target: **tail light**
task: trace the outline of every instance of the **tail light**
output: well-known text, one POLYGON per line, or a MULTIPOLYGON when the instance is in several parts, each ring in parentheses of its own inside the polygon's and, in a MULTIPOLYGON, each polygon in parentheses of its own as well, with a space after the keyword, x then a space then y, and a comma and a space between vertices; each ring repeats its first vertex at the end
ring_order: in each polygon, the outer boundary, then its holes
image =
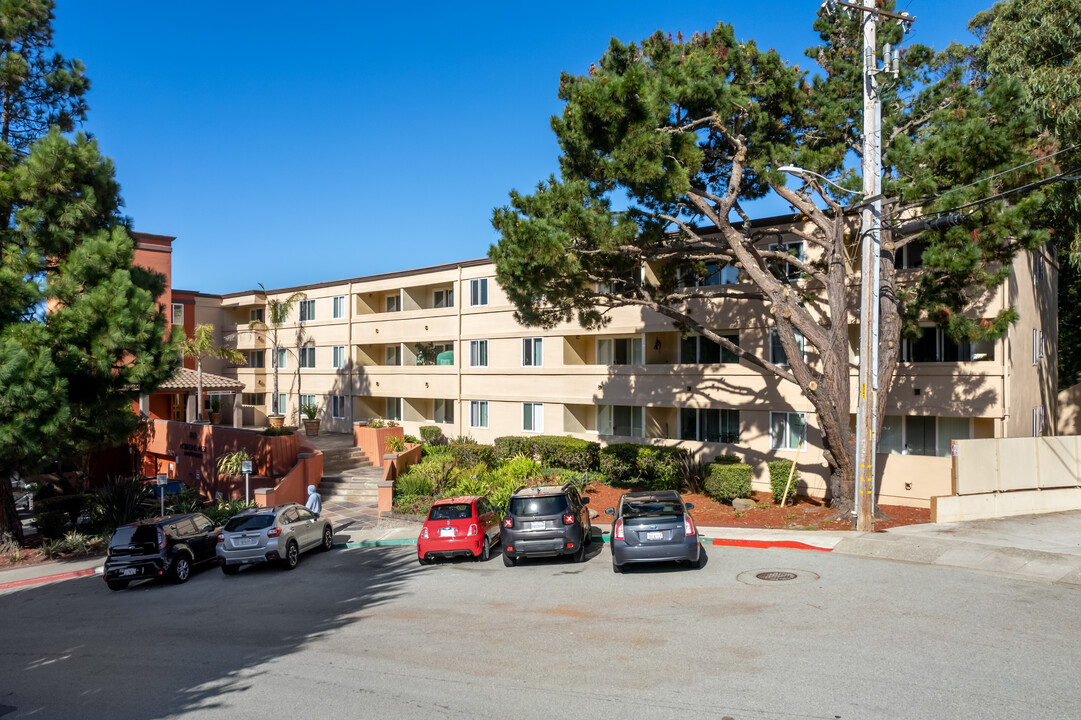
POLYGON ((478 525, 474 523, 470 525, 467 533, 467 537, 479 535, 478 525))
POLYGON ((164 532, 161 528, 157 528, 158 549, 160 550, 165 549, 166 545, 166 536, 164 532))
POLYGON ((423 526, 421 531, 420 538, 423 539, 428 539, 429 535, 427 526, 423 526))
POLYGON ((624 535, 623 520, 621 519, 616 522, 614 538, 622 540, 624 539, 624 535))
POLYGON ((271 529, 267 533, 267 538, 273 538, 277 537, 281 535, 281 527, 276 527, 271 529))
POLYGON ((513 518, 503 518, 503 527, 508 528, 513 528, 513 518))
POLYGON ((224 538, 223 534, 218 534, 217 537, 217 542, 220 543, 224 543, 224 538))
POLYGON ((685 535, 690 536, 695 534, 695 528, 693 522, 689 516, 685 516, 684 524, 685 526, 685 535))
POLYGON ((575 516, 572 512, 571 514, 563 514, 563 521, 565 525, 573 524, 575 520, 575 516))

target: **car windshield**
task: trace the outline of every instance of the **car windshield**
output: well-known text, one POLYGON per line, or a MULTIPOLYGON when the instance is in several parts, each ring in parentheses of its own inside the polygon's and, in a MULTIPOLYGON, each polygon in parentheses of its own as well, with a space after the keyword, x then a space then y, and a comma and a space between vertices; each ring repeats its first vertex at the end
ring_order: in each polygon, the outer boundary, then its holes
POLYGON ((623 517, 627 518, 631 518, 651 516, 670 516, 683 514, 683 508, 681 503, 670 501, 630 501, 624 503, 622 510, 623 517))
POLYGON ((515 515, 552 515, 564 512, 568 507, 567 497, 563 495, 555 496, 529 497, 516 497, 511 499, 509 511, 515 515))
POLYGON ((462 504, 449 504, 433 506, 430 510, 428 520, 455 520, 468 519, 472 517, 472 509, 470 504, 466 503, 462 504))
POLYGON ((266 529, 273 524, 273 516, 269 514, 254 515, 234 517, 227 522, 224 528, 224 532, 236 532, 258 530, 266 529))
POLYGON ((118 528, 112 539, 110 544, 115 547, 120 547, 134 544, 145 543, 157 543, 157 530, 155 526, 149 525, 142 525, 135 527, 124 527, 118 528))

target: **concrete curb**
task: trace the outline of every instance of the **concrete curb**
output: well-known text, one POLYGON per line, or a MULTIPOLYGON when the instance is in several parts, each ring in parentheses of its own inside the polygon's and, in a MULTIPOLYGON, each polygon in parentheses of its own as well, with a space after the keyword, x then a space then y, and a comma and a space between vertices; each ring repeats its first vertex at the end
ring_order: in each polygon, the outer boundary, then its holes
POLYGON ((0 591, 4 590, 30 586, 99 574, 101 574, 102 568, 98 567, 80 570, 22 579, 20 580, 0 583, 0 591))

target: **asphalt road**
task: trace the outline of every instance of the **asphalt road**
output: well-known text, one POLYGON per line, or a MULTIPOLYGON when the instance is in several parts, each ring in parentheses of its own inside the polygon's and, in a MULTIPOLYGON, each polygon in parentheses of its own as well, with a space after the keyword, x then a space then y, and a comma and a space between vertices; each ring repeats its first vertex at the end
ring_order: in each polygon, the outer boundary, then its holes
POLYGON ((409 548, 354 549, 307 555, 294 573, 259 567, 228 578, 212 567, 181 586, 143 585, 113 594, 97 576, 15 591, 0 596, 3 642, 0 652, 0 718, 54 719, 438 718, 464 716, 523 718, 844 718, 1081 718, 1078 676, 1081 588, 955 570, 794 550, 715 548, 701 571, 667 567, 612 574, 608 551, 595 549, 585 564, 539 560, 506 569, 497 555, 485 564, 459 560, 422 569, 409 548), (770 582, 755 577, 771 569, 791 571, 796 579, 770 582))

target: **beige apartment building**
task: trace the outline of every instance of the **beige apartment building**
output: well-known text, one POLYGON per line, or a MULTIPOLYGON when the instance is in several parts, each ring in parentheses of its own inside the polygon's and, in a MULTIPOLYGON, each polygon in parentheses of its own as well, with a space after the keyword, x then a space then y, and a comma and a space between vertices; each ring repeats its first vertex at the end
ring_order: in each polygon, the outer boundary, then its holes
MULTIPOLYGON (((800 437, 807 435, 797 460, 805 483, 800 492, 821 497, 826 493, 825 465, 814 409, 794 384, 781 382, 702 339, 682 337, 667 318, 634 307, 614 310, 608 327, 593 333, 571 324, 544 331, 520 326, 495 277, 492 263, 485 259, 274 290, 196 296, 196 318, 220 329, 222 339, 248 356, 247 367, 203 367, 244 383, 244 424, 259 425, 276 409, 297 425, 299 404, 308 399, 319 406, 324 432, 348 432, 353 422, 379 417, 401 421, 407 433, 419 435, 420 426, 435 425, 449 438, 467 435, 484 444, 508 434, 566 435, 603 442, 637 442, 684 446, 707 460, 724 453, 737 453, 756 468, 756 485, 767 488, 766 460, 796 457, 800 437), (268 334, 253 329, 252 321, 265 322, 267 297, 283 299, 297 291, 306 294, 279 329, 278 397, 272 397, 274 359, 268 334)), ((1010 280, 972 312, 989 316, 1012 303, 1022 318, 1002 340, 983 344, 956 344, 933 329, 918 343, 904 343, 880 444, 880 502, 927 506, 931 496, 950 494, 951 442, 955 439, 1041 435, 1054 433, 1057 270, 1050 256, 1020 256, 1010 280)), ((769 314, 762 300, 725 298, 699 304, 698 313, 745 348, 779 361, 780 344, 771 341, 769 314)), ((709 284, 739 283, 738 275, 723 268, 709 284)), ((801 243, 788 243, 790 252, 804 253, 801 243)), ((858 359, 851 349, 853 388, 858 359)), ((858 348, 855 324, 849 347, 858 348)))

